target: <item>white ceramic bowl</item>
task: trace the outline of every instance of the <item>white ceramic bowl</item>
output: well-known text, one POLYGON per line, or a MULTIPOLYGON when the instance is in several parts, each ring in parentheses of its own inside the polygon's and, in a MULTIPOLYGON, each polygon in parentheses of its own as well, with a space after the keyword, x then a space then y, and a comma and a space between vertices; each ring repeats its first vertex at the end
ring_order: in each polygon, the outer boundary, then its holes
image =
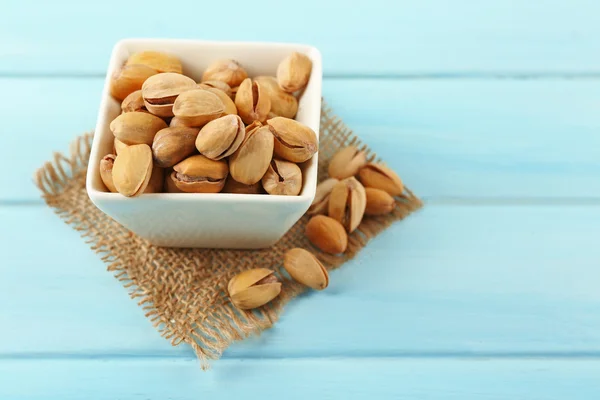
POLYGON ((215 194, 164 193, 154 194, 145 194, 135 198, 128 198, 116 193, 106 192, 99 174, 99 162, 103 156, 112 152, 113 136, 108 125, 120 112, 120 104, 110 96, 109 89, 110 76, 122 65, 131 53, 146 50, 164 51, 178 56, 182 62, 185 74, 199 82, 202 73, 210 63, 218 59, 231 58, 240 62, 251 76, 264 75, 275 75, 278 63, 293 51, 304 53, 312 59, 313 65, 310 81, 301 98, 296 119, 319 133, 322 86, 322 64, 320 52, 315 47, 299 44, 203 41, 196 40, 140 39, 126 39, 117 43, 113 49, 103 91, 91 152, 86 185, 90 199, 98 208, 128 229, 156 245, 171 247, 236 248, 264 248, 273 245, 292 227, 307 210, 314 197, 317 181, 317 154, 300 166, 303 172, 303 188, 299 196, 252 195, 219 193, 215 194))

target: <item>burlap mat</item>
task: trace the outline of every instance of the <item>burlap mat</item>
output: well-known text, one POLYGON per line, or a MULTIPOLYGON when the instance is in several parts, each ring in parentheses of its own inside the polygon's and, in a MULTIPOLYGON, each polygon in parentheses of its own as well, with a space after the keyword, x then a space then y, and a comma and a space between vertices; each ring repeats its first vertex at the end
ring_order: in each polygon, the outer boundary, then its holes
MULTIPOLYGON (((65 222, 81 233, 83 238, 101 258, 138 303, 157 330, 175 346, 186 343, 191 346, 201 361, 203 368, 208 367, 208 359, 217 359, 232 342, 260 332, 270 327, 276 322, 284 304, 306 289, 289 279, 282 267, 283 254, 290 248, 301 247, 312 250, 328 269, 334 269, 353 257, 374 237, 394 222, 402 219, 420 207, 422 202, 408 190, 398 200, 396 209, 390 214, 382 217, 365 217, 359 228, 349 238, 348 248, 344 256, 332 256, 320 252, 306 240, 304 230, 308 217, 304 216, 273 248, 261 250, 176 249, 156 247, 139 238, 96 208, 89 199, 85 189, 85 178, 92 137, 90 132, 76 139, 72 144, 70 157, 57 154, 36 173, 36 183, 42 192, 45 200, 65 222), (248 312, 239 311, 230 303, 226 291, 227 284, 231 277, 241 271, 257 267, 265 267, 275 270, 278 277, 284 281, 281 295, 274 301, 259 309, 248 312)), ((321 117, 319 159, 319 180, 326 178, 328 162, 338 149, 350 143, 367 150, 370 161, 379 159, 362 144, 349 128, 324 105, 321 117)))

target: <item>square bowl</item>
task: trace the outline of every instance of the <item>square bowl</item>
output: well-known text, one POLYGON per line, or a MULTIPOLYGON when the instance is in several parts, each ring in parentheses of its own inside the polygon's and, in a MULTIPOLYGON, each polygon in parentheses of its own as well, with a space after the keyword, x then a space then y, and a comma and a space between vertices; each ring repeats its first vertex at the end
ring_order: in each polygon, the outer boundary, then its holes
POLYGON ((99 164, 102 158, 113 151, 113 135, 109 128, 110 122, 121 113, 120 103, 109 94, 110 78, 123 64, 131 53, 148 50, 160 51, 176 55, 183 63, 183 73, 199 82, 202 74, 209 64, 219 59, 235 59, 245 68, 250 77, 261 75, 275 75, 279 62, 294 51, 306 54, 312 61, 313 65, 310 80, 299 101, 296 120, 310 127, 319 136, 322 84, 322 67, 321 54, 315 47, 299 44, 244 42, 229 42, 171 39, 125 39, 117 43, 113 49, 106 77, 92 145, 86 180, 86 189, 91 200, 100 210, 137 235, 158 246, 177 247, 251 249, 271 247, 304 215, 314 198, 317 181, 318 152, 309 160, 299 165, 303 174, 303 187, 299 196, 258 195, 217 193, 213 194, 187 193, 154 193, 132 198, 107 191, 100 177, 99 164))

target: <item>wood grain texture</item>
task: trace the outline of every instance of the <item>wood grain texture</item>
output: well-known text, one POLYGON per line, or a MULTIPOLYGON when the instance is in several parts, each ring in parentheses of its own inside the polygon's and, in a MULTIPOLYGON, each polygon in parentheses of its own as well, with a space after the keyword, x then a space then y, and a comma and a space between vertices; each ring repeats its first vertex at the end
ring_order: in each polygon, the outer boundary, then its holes
MULTIPOLYGON (((600 160, 598 149, 600 145, 600 116, 598 112, 600 81, 551 81, 441 80, 409 81, 364 79, 360 80, 324 80, 324 95, 334 110, 364 141, 396 170, 417 194, 429 200, 439 200, 459 198, 480 199, 514 198, 547 199, 600 198, 600 160)), ((5 147, 11 150, 0 159, 0 167, 5 170, 20 165, 13 173, 0 175, 0 186, 11 190, 0 191, 0 202, 36 201, 40 195, 31 180, 32 173, 49 159, 53 150, 68 151, 68 143, 77 135, 94 127, 103 79, 0 79, 0 86, 13 96, 0 99, 0 118, 8 123, 2 128, 5 147)))
POLYGON ((597 360, 559 360, 549 359, 527 360, 385 359, 366 358, 259 360, 223 360, 208 373, 201 373, 195 360, 185 359, 49 360, 0 361, 0 374, 5 380, 0 387, 0 397, 7 399, 25 398, 33 400, 118 399, 157 399, 189 400, 201 398, 234 399, 257 399, 283 397, 287 399, 357 399, 446 400, 482 399, 505 400, 561 400, 575 398, 579 400, 596 400, 600 394, 600 384, 597 378, 600 373, 600 365, 597 360))
MULTIPOLYGON (((580 355, 589 356, 600 355, 600 293, 597 289, 600 273, 593 255, 600 218, 600 208, 580 206, 566 207, 439 206, 429 205, 420 212, 397 224, 371 242, 356 259, 331 275, 330 286, 326 291, 309 293, 288 305, 279 323, 261 336, 233 346, 224 354, 225 358, 298 357, 441 356, 580 355)), ((0 315, 0 356, 72 356, 109 357, 123 355, 192 357, 193 353, 186 347, 172 348, 155 331, 125 291, 71 228, 65 225, 46 207, 0 207, 0 253, 5 261, 0 264, 0 304, 8 305, 0 315)))
POLYGON ((165 3, 155 0, 122 2, 117 0, 78 3, 68 0, 48 2, 24 0, 5 4, 0 27, 1 74, 100 74, 105 71, 112 46, 122 37, 158 37, 233 40, 300 42, 313 44, 321 49, 324 57, 325 73, 329 75, 451 74, 535 72, 540 73, 581 72, 598 72, 600 48, 597 39, 600 29, 593 11, 598 8, 595 0, 491 1, 454 0, 450 3, 445 0, 373 0, 363 4, 350 4, 339 1, 307 0, 299 8, 296 4, 270 0, 230 3, 227 12, 219 2, 199 4, 189 0, 178 2, 179 11, 168 16, 162 11, 165 3), (260 23, 248 16, 261 15, 260 23))

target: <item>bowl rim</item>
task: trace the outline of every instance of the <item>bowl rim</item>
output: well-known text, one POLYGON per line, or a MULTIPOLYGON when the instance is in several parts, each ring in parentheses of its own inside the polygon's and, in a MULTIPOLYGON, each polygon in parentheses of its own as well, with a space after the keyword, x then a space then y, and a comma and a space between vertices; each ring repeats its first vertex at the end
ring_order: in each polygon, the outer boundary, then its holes
MULTIPOLYGON (((132 37, 121 39, 114 44, 110 57, 101 95, 101 100, 97 115, 97 119, 92 140, 86 176, 86 190, 92 202, 101 201, 151 201, 156 200, 176 202, 212 202, 219 201, 253 203, 257 202, 266 203, 310 203, 315 198, 318 170, 318 151, 308 162, 313 163, 317 171, 314 175, 314 181, 305 193, 294 196, 261 194, 263 195, 230 193, 177 193, 146 193, 141 196, 130 198, 117 193, 107 192, 98 190, 93 187, 94 176, 98 175, 99 164, 100 160, 99 151, 101 132, 101 125, 105 124, 111 95, 109 90, 111 77, 117 66, 117 55, 123 47, 133 44, 140 45, 145 43, 149 45, 162 44, 198 44, 208 46, 228 47, 275 48, 303 47, 307 51, 311 52, 313 63, 313 78, 318 78, 319 103, 321 103, 322 95, 322 56, 320 51, 317 47, 308 44, 291 42, 247 41, 228 41, 193 39, 159 38, 137 38, 132 37)), ((317 140, 320 141, 320 132, 317 132, 317 140)))

